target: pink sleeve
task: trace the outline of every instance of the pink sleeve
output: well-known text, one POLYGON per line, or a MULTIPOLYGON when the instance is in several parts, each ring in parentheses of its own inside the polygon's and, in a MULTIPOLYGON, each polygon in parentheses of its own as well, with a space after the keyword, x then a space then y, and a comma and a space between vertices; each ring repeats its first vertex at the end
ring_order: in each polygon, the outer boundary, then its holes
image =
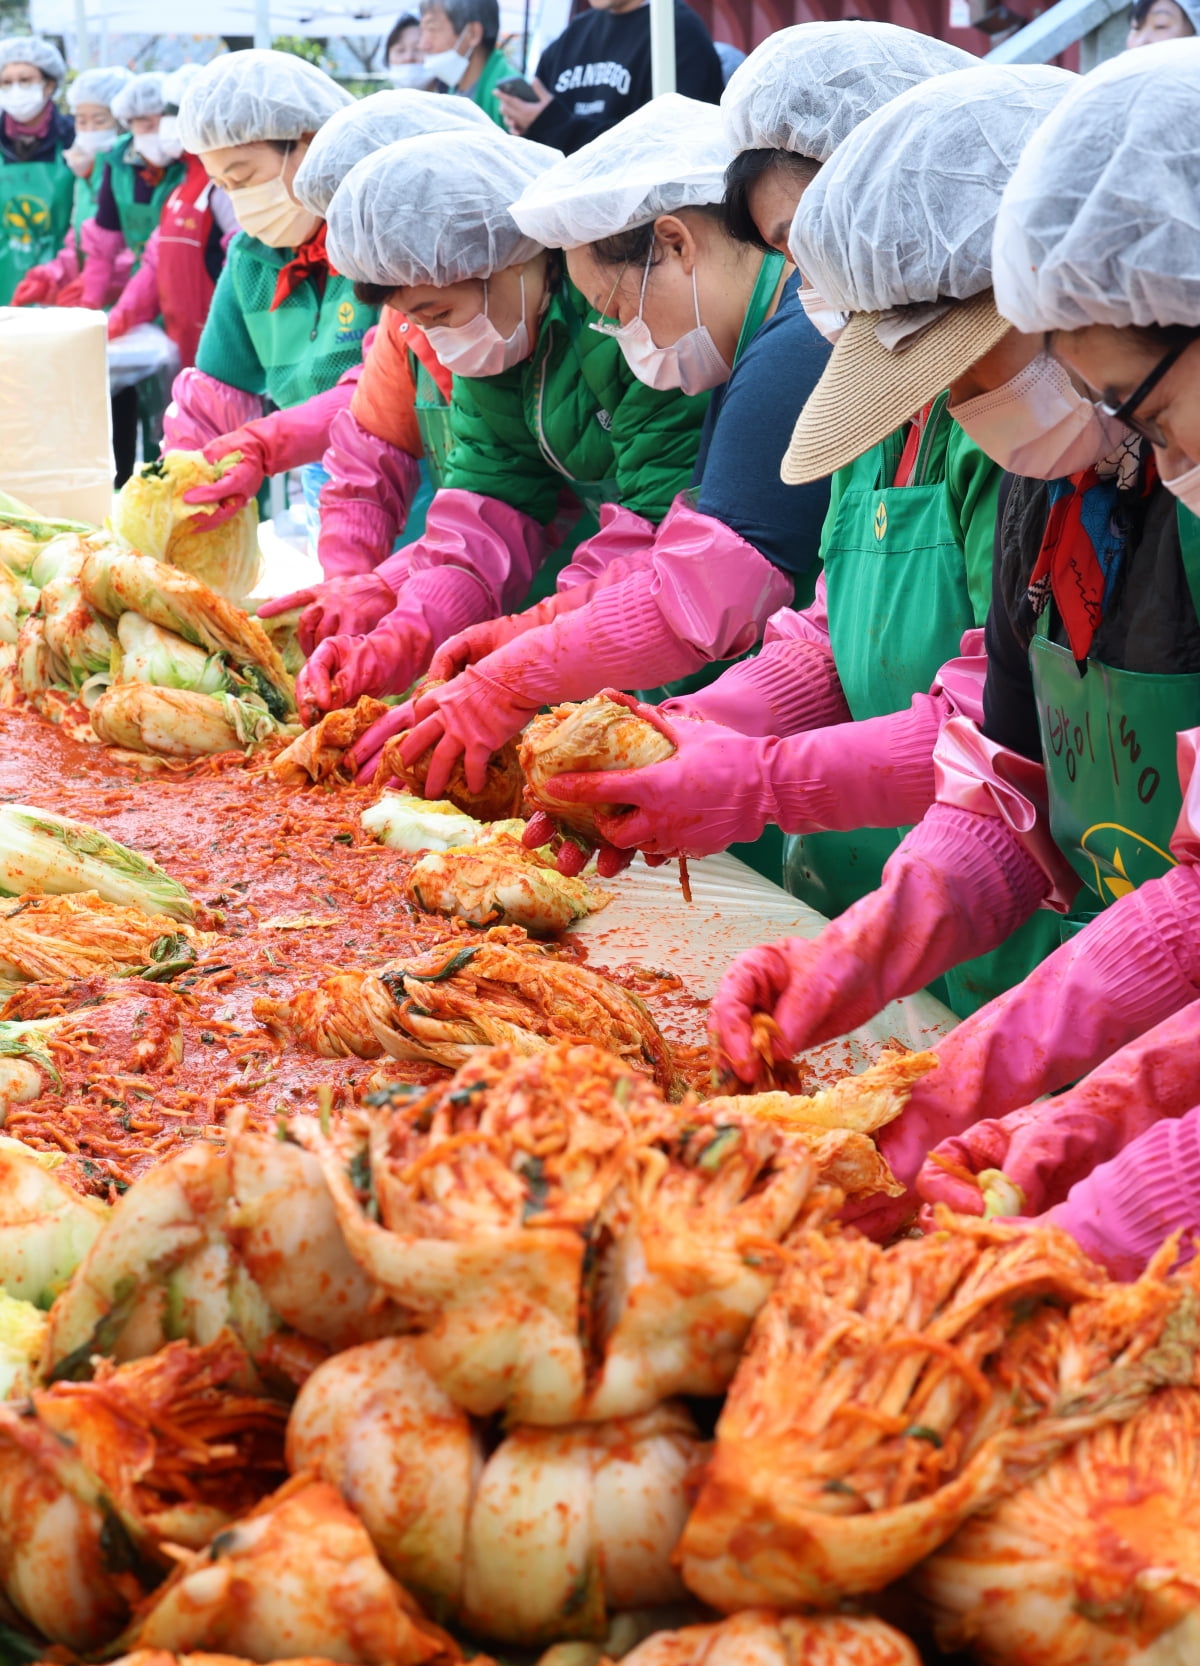
POLYGON ((576 548, 570 564, 559 574, 556 588, 566 591, 604 576, 615 560, 620 562, 620 575, 625 578, 632 572, 652 563, 656 528, 652 522, 619 505, 605 504, 600 508, 599 531, 576 548))
POLYGON ((147 243, 141 266, 129 281, 110 314, 109 327, 110 337, 123 335, 140 324, 154 322, 161 310, 158 282, 158 246, 159 234, 157 228, 147 243))
POLYGON ((986 738, 979 725, 968 716, 954 716, 942 727, 934 757, 938 802, 1003 821, 1047 878, 1045 906, 1066 914, 1079 890, 1080 880, 1055 841, 1050 828, 1045 770, 1040 760, 1029 759, 986 738))
POLYGON ((1177 766, 1183 799, 1182 806, 1170 844, 1171 853, 1180 861, 1200 862, 1200 770, 1196 768, 1200 747, 1200 728, 1177 733, 1177 766))
POLYGON ((829 648, 830 644, 825 573, 823 569, 817 578, 814 600, 806 609, 799 611, 789 608, 781 608, 768 620, 763 641, 806 639, 829 648))
POLYGON ((101 310, 109 301, 111 291, 118 286, 117 269, 118 258, 127 248, 121 232, 102 229, 93 218, 84 223, 80 234, 84 252, 83 282, 81 304, 94 310, 101 310))
POLYGON ((57 288, 72 281, 79 276, 80 270, 78 251, 75 234, 72 230, 67 236, 58 254, 39 269, 47 274, 57 288))
POLYGON ((1156 1123, 1115 1156, 1072 1187, 1065 1201, 1036 1219, 1065 1229, 1118 1279, 1133 1280, 1143 1271, 1147 1262, 1173 1233, 1181 1231, 1180 1261, 1191 1260, 1195 1252, 1195 1235, 1200 1229, 1200 1105, 1180 1117, 1156 1123))
POLYGON ((456 488, 439 490, 431 503, 422 537, 409 547, 413 574, 433 567, 454 566, 470 574, 484 592, 484 609, 475 616, 481 619, 515 611, 523 602, 547 552, 547 529, 535 519, 494 498, 456 488))
POLYGON ((184 369, 176 376, 172 389, 172 399, 165 412, 163 450, 201 450, 210 441, 262 415, 262 399, 210 376, 193 366, 184 369))
MULTIPOLYGON (((322 488, 319 556, 325 578, 370 572, 389 560, 396 539, 402 531, 419 484, 419 464, 408 453, 363 428, 348 405, 337 413, 329 427, 329 443, 321 461, 331 477, 322 488)), ((406 561, 402 569, 392 568, 398 579, 406 575, 412 562, 406 561)))

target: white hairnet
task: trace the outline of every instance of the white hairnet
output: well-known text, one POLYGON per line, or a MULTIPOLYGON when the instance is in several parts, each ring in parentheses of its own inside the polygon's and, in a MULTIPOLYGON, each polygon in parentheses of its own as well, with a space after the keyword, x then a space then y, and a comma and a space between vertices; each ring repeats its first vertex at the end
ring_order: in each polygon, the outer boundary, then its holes
POLYGON ((721 101, 730 147, 736 155, 748 149, 783 149, 823 163, 850 132, 874 112, 911 87, 934 76, 978 65, 978 60, 957 47, 893 24, 863 21, 801 23, 770 35, 732 74, 721 101))
POLYGON ((853 132, 808 187, 793 220, 788 246, 805 278, 832 307, 851 312, 877 311, 944 298, 966 299, 987 290, 992 280, 992 235, 1001 194, 1030 136, 1079 78, 1069 72, 1045 66, 978 67, 927 80, 890 102, 853 132))
POLYGON ((353 102, 352 96, 317 67, 289 53, 263 49, 238 51, 216 58, 203 67, 187 87, 179 113, 179 134, 186 150, 195 153, 269 140, 296 141, 307 133, 315 133, 331 115, 353 102))
POLYGON ((164 109, 178 111, 187 88, 200 72, 202 65, 195 63, 187 63, 164 75, 163 98, 164 109))
POLYGON ((336 270, 358 281, 402 287, 427 284, 442 288, 470 278, 482 278, 532 257, 542 245, 520 232, 509 206, 533 179, 561 160, 561 152, 504 134, 492 124, 488 128, 439 133, 399 141, 367 156, 352 169, 335 194, 328 210, 327 251, 336 270))
POLYGON ((1200 34, 1200 0, 1175 0, 1196 32, 1200 34))
POLYGON ((723 198, 725 169, 732 157, 718 107, 672 93, 649 102, 538 177, 512 206, 513 217, 522 231, 547 247, 574 248, 652 221, 657 215, 693 205, 718 203, 723 198))
POLYGON ((13 63, 28 63, 56 82, 61 82, 66 73, 66 65, 59 51, 48 41, 41 38, 29 36, 19 36, 0 41, 0 67, 13 63))
POLYGON ((67 101, 69 109, 73 112, 82 104, 92 104, 110 109, 117 94, 134 79, 133 72, 124 66, 86 68, 75 79, 67 89, 67 101))
POLYGON ((1196 142, 1196 114, 1200 106, 1200 39, 1169 41, 1128 52, 1083 77, 1028 146, 1003 196, 997 220, 993 258, 996 300, 1001 313, 1024 331, 1103 325, 1200 324, 1200 150, 1196 142))
POLYGON ((293 180, 292 193, 311 212, 325 218, 334 193, 352 167, 373 152, 398 141, 431 132, 469 129, 473 127, 492 128, 494 124, 484 110, 465 97, 449 97, 424 90, 396 89, 379 92, 334 113, 312 142, 293 180))
POLYGON ((110 107, 117 120, 127 126, 132 119, 160 114, 164 106, 164 91, 165 75, 159 72, 144 72, 134 76, 119 90, 110 107))

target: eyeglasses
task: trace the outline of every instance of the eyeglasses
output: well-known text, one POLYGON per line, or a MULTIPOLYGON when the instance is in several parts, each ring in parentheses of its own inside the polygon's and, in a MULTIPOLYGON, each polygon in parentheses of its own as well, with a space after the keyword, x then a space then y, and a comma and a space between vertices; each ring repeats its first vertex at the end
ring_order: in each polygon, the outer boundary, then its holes
POLYGON ((1200 336, 1200 328, 1192 328, 1184 340, 1169 350, 1127 398, 1115 406, 1105 400, 1099 402, 1099 409, 1104 416, 1122 422, 1156 447, 1166 448, 1170 443, 1156 420, 1136 417, 1136 410, 1188 349, 1200 336))

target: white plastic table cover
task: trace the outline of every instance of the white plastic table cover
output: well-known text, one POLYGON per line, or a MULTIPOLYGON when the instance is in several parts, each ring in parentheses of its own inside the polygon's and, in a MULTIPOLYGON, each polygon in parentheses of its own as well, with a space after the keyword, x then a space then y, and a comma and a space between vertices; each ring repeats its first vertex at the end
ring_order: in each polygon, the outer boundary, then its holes
POLYGON ((110 393, 115 394, 160 372, 173 377, 179 368, 179 351, 159 326, 144 322, 108 344, 107 361, 110 393))
MULTIPOLYGON (((639 859, 613 881, 599 882, 614 898, 606 908, 573 926, 570 936, 587 944, 587 964, 614 972, 640 967, 673 973, 695 996, 710 999, 722 974, 736 955, 758 943, 796 936, 815 938, 828 922, 826 918, 728 853, 688 863, 692 903, 684 901, 676 863, 650 869, 639 859)), ((843 1039, 823 1044, 799 1056, 823 1082, 854 1072, 876 1059, 885 1044, 893 1039, 914 1050, 929 1047, 958 1022, 945 1004, 923 992, 891 1003, 874 1019, 843 1039)), ((674 1038, 696 1044, 704 1037, 704 1012, 696 1010, 686 1033, 671 1025, 674 1038)))

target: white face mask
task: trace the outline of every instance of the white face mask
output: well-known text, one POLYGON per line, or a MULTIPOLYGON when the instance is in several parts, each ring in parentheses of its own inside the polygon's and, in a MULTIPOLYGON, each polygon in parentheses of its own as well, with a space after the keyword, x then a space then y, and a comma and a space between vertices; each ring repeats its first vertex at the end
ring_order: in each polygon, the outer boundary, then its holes
POLYGON ((470 53, 465 54, 459 51, 457 41, 455 48, 444 52, 427 55, 422 66, 426 79, 437 79, 453 90, 458 87, 470 64, 470 53))
POLYGON ((168 120, 173 122, 174 118, 163 117, 158 130, 135 136, 131 147, 143 161, 152 166, 166 168, 182 156, 182 145, 177 134, 167 127, 168 120))
POLYGON ((616 339, 630 368, 639 380, 656 391, 678 389, 690 395, 715 387, 728 380, 732 370, 723 358, 700 316, 696 269, 693 265, 692 281, 696 326, 668 347, 657 347, 643 316, 644 301, 653 253, 652 249, 644 272, 637 316, 626 325, 616 327, 595 322, 591 328, 616 339))
POLYGON ((430 327, 425 330, 426 337, 442 365, 454 374, 471 378, 484 378, 497 375, 523 361, 529 354, 530 348, 525 315, 525 286, 523 270, 520 275, 521 318, 514 332, 507 338, 501 336, 487 315, 488 293, 486 279, 484 283, 484 311, 462 327, 430 327))
POLYGON ((388 66, 387 73, 392 85, 400 88, 421 89, 435 77, 424 63, 407 63, 388 66))
POLYGON ((1162 481, 1167 490, 1177 497, 1192 514, 1200 516, 1200 464, 1197 464, 1183 474, 1170 479, 1162 477, 1162 481))
POLYGON ((272 248, 297 248, 309 240, 320 226, 320 220, 292 199, 281 174, 261 184, 227 191, 238 224, 245 232, 272 248))
POLYGON ((93 157, 108 151, 114 146, 120 136, 118 129, 100 129, 102 130, 77 131, 74 143, 76 148, 93 157))
POLYGON ((0 87, 0 111, 12 117, 14 121, 23 124, 31 123, 44 109, 50 97, 42 84, 29 86, 17 84, 0 87))
POLYGON ((1000 387, 949 409, 952 416, 981 450, 1008 472, 1036 479, 1055 479, 1078 473, 1107 457, 1129 434, 1124 425, 1104 416, 1094 403, 1076 391, 1065 368, 1043 351, 1024 369, 1000 387))
POLYGON ((830 345, 836 345, 849 321, 849 315, 830 306, 814 287, 802 284, 798 291, 799 301, 808 319, 830 345))

